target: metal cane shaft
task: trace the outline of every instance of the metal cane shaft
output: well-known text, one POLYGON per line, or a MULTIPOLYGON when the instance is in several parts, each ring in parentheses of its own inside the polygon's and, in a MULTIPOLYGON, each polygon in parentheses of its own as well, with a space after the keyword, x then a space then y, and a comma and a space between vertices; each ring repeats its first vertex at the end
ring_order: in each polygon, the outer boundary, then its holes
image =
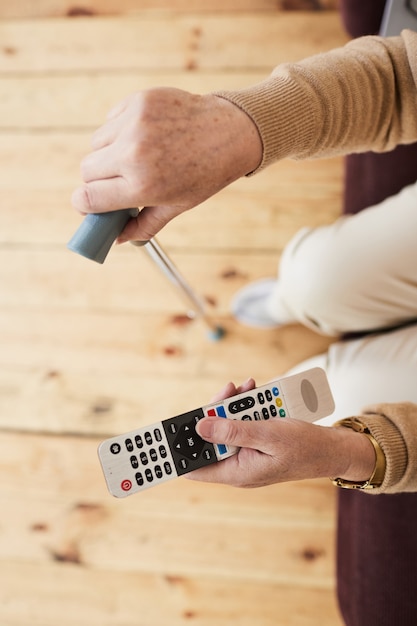
POLYGON ((180 273, 174 264, 154 237, 143 246, 145 250, 155 263, 163 272, 174 286, 179 290, 191 306, 194 311, 207 322, 212 329, 213 325, 207 317, 204 307, 200 299, 196 294, 191 287, 180 273))

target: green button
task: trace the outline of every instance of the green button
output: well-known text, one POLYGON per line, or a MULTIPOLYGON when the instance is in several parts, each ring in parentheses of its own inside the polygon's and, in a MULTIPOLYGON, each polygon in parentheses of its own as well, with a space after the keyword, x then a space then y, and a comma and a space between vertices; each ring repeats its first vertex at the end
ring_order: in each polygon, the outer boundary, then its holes
POLYGON ((280 409, 279 412, 280 417, 286 417, 286 413, 284 409, 280 409))

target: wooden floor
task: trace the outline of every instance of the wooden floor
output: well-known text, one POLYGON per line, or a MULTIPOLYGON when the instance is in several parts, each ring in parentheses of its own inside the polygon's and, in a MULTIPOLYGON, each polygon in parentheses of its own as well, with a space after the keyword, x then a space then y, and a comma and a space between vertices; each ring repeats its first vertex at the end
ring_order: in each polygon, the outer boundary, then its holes
POLYGON ((113 250, 102 267, 68 252, 65 245, 81 220, 70 206, 70 192, 79 182, 79 161, 88 150, 90 136, 112 105, 131 91, 155 85, 170 85, 202 93, 218 88, 245 86, 265 77, 274 65, 343 44, 345 40, 333 2, 322 2, 327 11, 288 11, 277 1, 167 2, 169 9, 156 11, 152 3, 124 0, 79 4, 42 0, 35 3, 0 0, 0 625, 10 626, 340 626, 336 603, 334 565, 335 495, 329 481, 309 481, 248 491, 178 480, 120 502, 107 494, 95 452, 100 439, 199 406, 230 379, 240 382, 251 374, 261 384, 304 358, 326 349, 327 341, 295 325, 274 331, 257 331, 240 326, 230 315, 230 298, 246 282, 273 274, 285 243, 302 226, 329 223, 341 210, 342 163, 338 159, 305 163, 283 162, 255 177, 239 181, 197 209, 174 221, 158 238, 184 275, 206 300, 210 317, 227 328, 227 336, 216 344, 209 340, 203 322, 186 323, 182 301, 143 252, 128 245, 113 250))

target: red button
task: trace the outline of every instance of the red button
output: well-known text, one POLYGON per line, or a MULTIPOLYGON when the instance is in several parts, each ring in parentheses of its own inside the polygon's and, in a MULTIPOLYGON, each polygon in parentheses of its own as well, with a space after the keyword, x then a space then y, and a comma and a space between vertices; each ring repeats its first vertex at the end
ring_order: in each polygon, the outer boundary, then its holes
POLYGON ((130 480, 126 479, 127 480, 123 480, 121 484, 121 489, 124 491, 129 491, 132 487, 132 483, 130 480))
POLYGON ((207 415, 210 416, 216 416, 216 414, 215 409, 210 409, 207 411, 207 415))

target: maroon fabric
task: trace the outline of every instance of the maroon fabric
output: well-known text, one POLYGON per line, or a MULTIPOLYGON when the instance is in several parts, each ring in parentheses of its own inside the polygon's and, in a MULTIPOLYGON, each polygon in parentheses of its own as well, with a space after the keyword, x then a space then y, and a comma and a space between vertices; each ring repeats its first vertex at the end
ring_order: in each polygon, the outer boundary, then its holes
POLYGON ((346 626, 417 626, 417 534, 416 530, 417 502, 417 493, 373 496, 359 492, 340 489, 338 500, 338 556, 337 571, 339 604, 346 626))
POLYGON ((397 193, 405 186, 417 180, 417 143, 406 146, 400 146, 391 152, 379 154, 369 152, 364 154, 352 155, 345 159, 345 185, 343 209, 345 213, 356 213, 367 207, 378 203, 388 197, 397 193))
POLYGON ((366 35, 373 35, 379 32, 380 27, 385 6, 385 0, 340 0, 340 11, 343 24, 347 32, 353 37, 358 37, 366 35))
MULTIPOLYGON (((417 493, 376 496, 340 489, 338 493, 337 575, 339 604, 346 626, 417 626, 417 493)), ((379 202, 417 179, 417 143, 382 155, 370 153, 346 157, 344 207, 345 213, 356 213, 366 207, 379 202)), ((341 12, 346 27, 353 36, 377 33, 384 3, 378 0, 341 0, 341 12)), ((382 386, 389 385, 390 381, 381 381, 382 386)))

